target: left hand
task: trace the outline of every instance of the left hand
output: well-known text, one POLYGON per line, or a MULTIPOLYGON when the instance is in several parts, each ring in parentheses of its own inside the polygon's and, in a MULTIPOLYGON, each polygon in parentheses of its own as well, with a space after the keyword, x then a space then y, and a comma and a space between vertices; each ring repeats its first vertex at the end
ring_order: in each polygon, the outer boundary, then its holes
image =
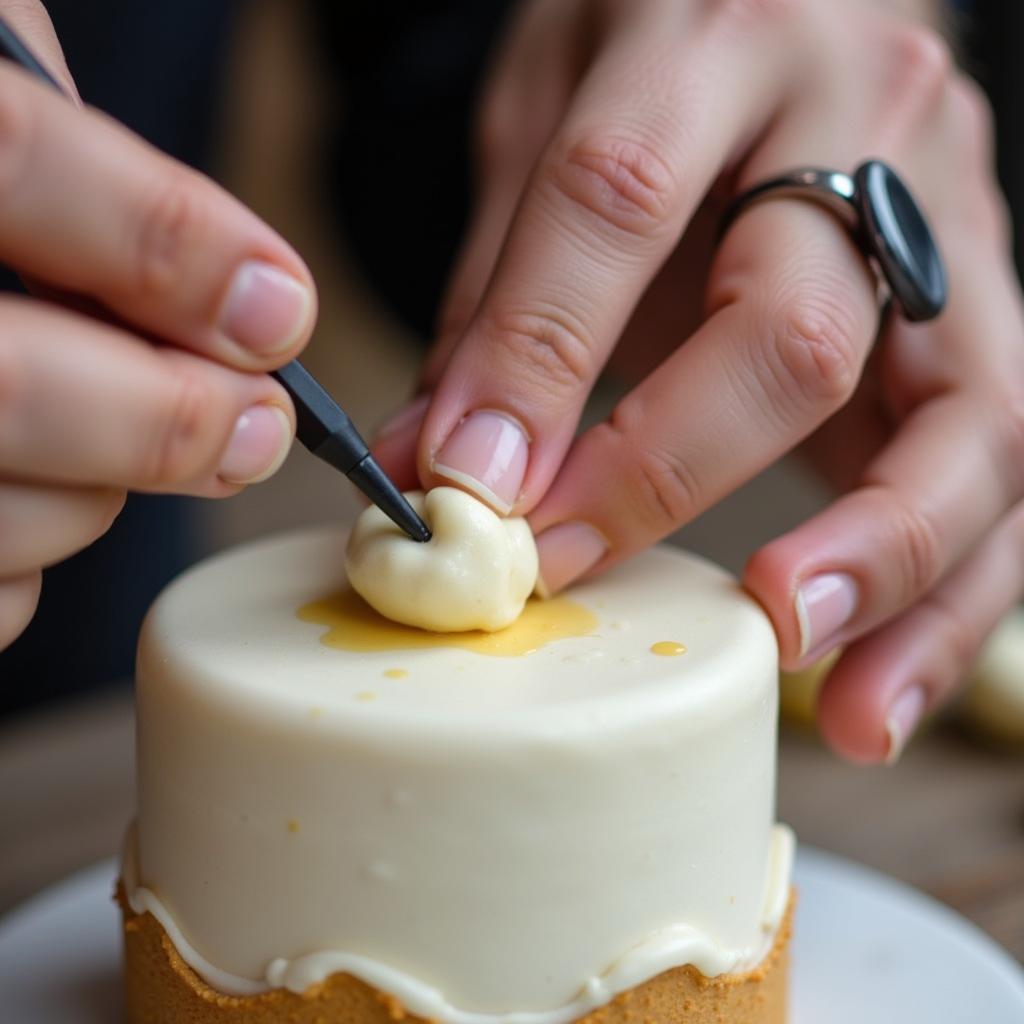
POLYGON ((481 199, 445 305, 440 337, 423 374, 420 405, 379 441, 378 455, 404 485, 456 482, 507 512, 527 513, 538 538, 542 575, 550 590, 602 569, 665 536, 798 445, 844 494, 831 507, 754 554, 744 580, 773 618, 785 667, 797 667, 841 644, 849 647, 823 688, 819 710, 821 728, 836 750, 861 761, 895 756, 922 714, 947 699, 984 637, 1024 588, 1024 322, 1008 248, 1007 221, 993 175, 988 111, 975 86, 957 71, 941 38, 880 4, 832 0, 533 0, 525 5, 500 57, 481 111, 481 199), (716 250, 713 229, 725 199, 780 171, 811 164, 848 170, 870 156, 885 159, 910 183, 928 214, 947 262, 952 302, 938 322, 918 327, 896 321, 873 353, 879 324, 875 277, 845 230, 829 212, 803 201, 771 200, 744 213, 716 250), (573 439, 582 407, 603 365, 612 357, 640 381, 607 421, 573 439))

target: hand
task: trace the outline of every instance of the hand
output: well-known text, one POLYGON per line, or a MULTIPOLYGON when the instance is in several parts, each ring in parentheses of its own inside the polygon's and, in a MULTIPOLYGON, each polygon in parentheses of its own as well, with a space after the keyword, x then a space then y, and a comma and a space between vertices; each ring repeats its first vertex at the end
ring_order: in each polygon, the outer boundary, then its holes
POLYGON ((753 555, 744 581, 774 619, 784 667, 797 667, 841 644, 847 649, 822 690, 818 719, 828 741, 848 757, 869 762, 895 756, 922 715, 947 699, 987 632, 1024 588, 1024 324, 1009 253, 1006 216, 993 177, 989 115, 976 87, 955 69, 946 44, 930 29, 895 16, 888 6, 836 0, 578 0, 525 4, 497 61, 481 111, 479 204, 444 307, 439 339, 424 370, 421 399, 381 437, 378 454, 403 481, 467 486, 503 512, 527 513, 538 538, 542 576, 549 590, 604 568, 665 536, 798 445, 843 494, 830 508, 753 555), (716 250, 713 229, 728 198, 771 175, 806 164, 849 170, 870 156, 891 162, 923 201, 947 261, 952 300, 941 320, 921 327, 895 322, 875 347, 879 319, 874 275, 836 217, 808 201, 775 199, 746 211, 716 250), (609 358, 639 381, 606 421, 574 438, 581 408, 609 358))
MULTIPOLYGON (((127 488, 223 497, 271 474, 283 461, 293 434, 294 413, 284 390, 262 372, 292 358, 307 340, 316 311, 311 276, 297 255, 274 233, 212 182, 160 154, 100 113, 82 109, 10 64, 0 60, 0 259, 30 280, 37 298, 0 297, 0 648, 18 636, 35 611, 42 568, 66 557, 103 533, 121 508, 127 488)), ((0 10, 55 75, 74 90, 44 9, 37 4, 6 0, 0 10)))

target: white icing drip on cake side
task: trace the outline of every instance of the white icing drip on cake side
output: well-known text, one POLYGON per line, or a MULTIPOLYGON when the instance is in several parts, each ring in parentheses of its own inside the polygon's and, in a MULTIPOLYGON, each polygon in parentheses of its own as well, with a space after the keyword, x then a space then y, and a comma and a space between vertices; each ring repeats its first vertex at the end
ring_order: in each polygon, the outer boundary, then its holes
POLYGON ((210 986, 227 995, 251 996, 282 987, 298 994, 338 973, 346 973, 398 999, 407 1011, 442 1024, 567 1024, 611 1001, 614 997, 671 968, 692 965, 708 978, 755 968, 771 948, 789 898, 795 840, 790 829, 779 824, 773 829, 770 865, 765 895, 765 914, 761 923, 765 939, 755 947, 725 948, 698 929, 683 923, 659 930, 625 952, 601 974, 587 979, 573 1001, 547 1010, 503 1013, 483 1013, 463 1010, 451 1004, 442 991, 417 978, 371 958, 335 950, 318 951, 291 959, 277 958, 270 962, 262 979, 245 978, 220 969, 210 963, 189 944, 171 915, 152 891, 136 884, 134 829, 130 830, 123 850, 122 871, 130 907, 136 914, 151 913, 165 930, 182 959, 210 986))

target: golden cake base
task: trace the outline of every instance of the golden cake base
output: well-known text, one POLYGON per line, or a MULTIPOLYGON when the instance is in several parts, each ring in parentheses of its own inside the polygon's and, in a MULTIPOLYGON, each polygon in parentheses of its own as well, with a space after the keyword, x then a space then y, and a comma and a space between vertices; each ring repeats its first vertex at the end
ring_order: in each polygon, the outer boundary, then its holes
MULTIPOLYGON (((391 1024, 398 1021, 408 1024, 431 1024, 406 1011, 398 1000, 347 974, 336 974, 300 995, 281 988, 255 996, 238 997, 225 995, 212 989, 183 961, 158 921, 151 914, 137 915, 130 910, 119 885, 118 898, 124 918, 126 1024, 391 1024)), ((612 1002, 580 1018, 577 1024, 785 1024, 789 949, 794 901, 792 897, 771 951, 753 971, 708 979, 691 966, 670 969, 616 997, 612 1002)))

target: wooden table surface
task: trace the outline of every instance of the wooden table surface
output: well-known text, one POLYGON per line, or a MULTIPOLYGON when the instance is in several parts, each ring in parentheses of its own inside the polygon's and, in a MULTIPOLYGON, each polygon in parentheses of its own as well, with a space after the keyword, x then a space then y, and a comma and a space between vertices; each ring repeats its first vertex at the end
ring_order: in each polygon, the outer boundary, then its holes
MULTIPOLYGON (((815 737, 784 729, 780 746, 779 817, 794 827, 801 841, 851 857, 926 890, 975 921, 1024 963, 1024 759, 991 751, 950 727, 935 727, 912 744, 898 766, 867 769, 845 765, 823 749, 815 737)), ((0 727, 0 911, 72 871, 116 852, 133 806, 133 723, 130 691, 125 687, 78 705, 40 713, 0 727)))

